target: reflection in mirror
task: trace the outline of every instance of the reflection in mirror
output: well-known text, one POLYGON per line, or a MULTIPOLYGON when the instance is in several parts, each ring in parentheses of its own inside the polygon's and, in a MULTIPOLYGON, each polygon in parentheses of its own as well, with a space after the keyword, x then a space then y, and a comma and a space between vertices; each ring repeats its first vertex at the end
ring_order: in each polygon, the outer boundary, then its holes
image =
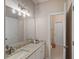
POLYGON ((20 48, 25 45, 31 43, 33 43, 33 41, 35 38, 35 28, 34 17, 27 17, 26 15, 24 18, 22 14, 19 14, 18 16, 18 11, 10 7, 6 6, 5 7, 5 54, 8 55, 9 55, 17 49, 20 48))
POLYGON ((23 24, 24 20, 21 20, 23 19, 16 14, 14 14, 12 8, 11 8, 7 6, 5 6, 6 10, 5 8, 5 16, 6 14, 5 19, 5 39, 8 39, 4 42, 8 45, 12 45, 17 42, 22 40, 23 39, 24 39, 23 35, 24 37, 24 31, 23 33, 24 29, 23 27, 25 26, 23 24))

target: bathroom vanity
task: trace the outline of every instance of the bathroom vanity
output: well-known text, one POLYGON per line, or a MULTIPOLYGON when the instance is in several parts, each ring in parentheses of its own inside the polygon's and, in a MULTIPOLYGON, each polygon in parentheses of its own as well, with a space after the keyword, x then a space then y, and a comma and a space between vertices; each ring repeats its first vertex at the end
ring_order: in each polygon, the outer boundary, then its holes
POLYGON ((45 43, 43 42, 41 42, 37 44, 31 43, 22 47, 22 48, 17 49, 13 54, 8 56, 8 57, 5 58, 8 59, 44 59, 45 53, 44 55, 45 47, 45 43))

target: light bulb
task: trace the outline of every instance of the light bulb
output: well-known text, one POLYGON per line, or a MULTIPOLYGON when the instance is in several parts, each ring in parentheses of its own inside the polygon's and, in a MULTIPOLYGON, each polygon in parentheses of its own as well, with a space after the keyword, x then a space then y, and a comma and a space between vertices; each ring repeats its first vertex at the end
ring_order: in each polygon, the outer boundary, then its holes
POLYGON ((26 14, 24 10, 23 13, 23 17, 26 17, 26 14))
POLYGON ((12 9, 12 13, 15 14, 16 14, 16 10, 14 9, 12 9))
POLYGON ((22 15, 20 11, 19 10, 18 14, 20 17, 22 15))
POLYGON ((27 13, 26 12, 27 16, 31 16, 29 15, 31 14, 27 13))
POLYGON ((26 17, 25 13, 24 15, 23 13, 23 17, 26 17))

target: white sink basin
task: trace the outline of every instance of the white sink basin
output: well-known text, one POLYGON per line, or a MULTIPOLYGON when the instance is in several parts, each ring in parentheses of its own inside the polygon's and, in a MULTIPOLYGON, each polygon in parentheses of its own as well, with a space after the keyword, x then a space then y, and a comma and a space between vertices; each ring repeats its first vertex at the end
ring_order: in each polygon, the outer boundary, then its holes
POLYGON ((11 55, 12 56, 6 59, 17 59, 15 58, 20 59, 21 59, 29 53, 25 50, 20 50, 18 51, 11 55))

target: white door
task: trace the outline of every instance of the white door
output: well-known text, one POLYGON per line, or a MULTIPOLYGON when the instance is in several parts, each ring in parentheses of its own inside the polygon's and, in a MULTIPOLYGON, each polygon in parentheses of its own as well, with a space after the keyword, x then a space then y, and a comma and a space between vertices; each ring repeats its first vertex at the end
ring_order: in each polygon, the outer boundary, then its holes
POLYGON ((56 37, 55 35, 56 43, 58 46, 63 46, 63 23, 61 22, 56 22, 55 27, 56 37))
MULTIPOLYGON (((53 48, 54 47, 51 48, 51 52, 52 56, 51 54, 51 59, 65 59, 65 52, 66 48, 64 48, 65 46, 65 19, 64 14, 59 14, 55 15, 52 15, 51 18, 51 22, 49 22, 53 24, 50 25, 51 31, 50 30, 51 34, 51 42, 52 40, 51 44, 53 41, 55 45, 55 47, 53 48)), ((54 46, 53 44, 52 47, 53 45, 54 46)))
POLYGON ((60 56, 59 59, 65 59, 64 54, 65 56, 64 48, 65 50, 64 45, 64 40, 63 36, 64 38, 63 33, 64 35, 63 30, 63 23, 61 22, 56 22, 55 27, 55 39, 57 50, 58 52, 56 53, 60 56))
POLYGON ((56 48, 55 49, 56 49, 56 52, 57 54, 56 55, 59 55, 57 56, 59 59, 65 59, 65 52, 64 52, 65 51, 65 48, 64 48, 64 29, 63 29, 63 22, 60 21, 58 21, 55 23, 55 27, 54 28, 55 28, 55 34, 54 34, 55 36, 54 35, 55 43, 56 43, 56 48), (59 57, 58 56, 59 56, 59 57))

